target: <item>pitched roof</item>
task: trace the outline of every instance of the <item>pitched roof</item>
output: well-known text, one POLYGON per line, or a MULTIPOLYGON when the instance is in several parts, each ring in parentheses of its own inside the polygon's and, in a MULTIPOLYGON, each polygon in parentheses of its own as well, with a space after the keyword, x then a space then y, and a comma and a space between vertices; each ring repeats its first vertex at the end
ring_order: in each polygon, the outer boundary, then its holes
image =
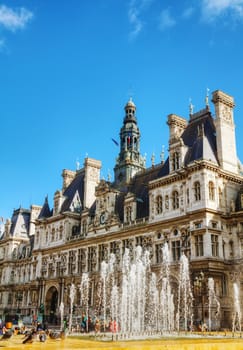
POLYGON ((66 198, 63 203, 61 208, 61 212, 67 211, 70 210, 70 206, 77 191, 79 195, 81 203, 81 208, 83 208, 84 196, 84 178, 85 174, 84 171, 80 171, 79 173, 78 171, 75 177, 68 187, 66 189, 63 194, 64 198, 65 196, 66 198))
POLYGON ((185 145, 189 147, 185 157, 185 165, 186 165, 196 160, 203 159, 211 161, 218 164, 217 154, 216 137, 216 131, 213 118, 208 108, 206 108, 192 115, 190 120, 187 126, 182 135, 182 138, 185 145))
POLYGON ((39 215, 38 218, 39 219, 47 218, 52 216, 52 211, 50 209, 48 201, 48 197, 46 195, 45 201, 43 205, 39 215))

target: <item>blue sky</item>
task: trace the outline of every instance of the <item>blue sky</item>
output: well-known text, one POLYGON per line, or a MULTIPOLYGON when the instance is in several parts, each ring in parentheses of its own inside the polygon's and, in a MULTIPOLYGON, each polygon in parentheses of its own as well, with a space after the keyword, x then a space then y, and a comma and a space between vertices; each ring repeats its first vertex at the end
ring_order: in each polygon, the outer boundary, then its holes
POLYGON ((154 151, 156 164, 159 160, 163 144, 167 154, 168 140, 167 114, 175 113, 188 119, 189 110, 188 105, 191 97, 195 112, 203 108, 207 89, 211 92, 220 89, 234 96, 236 104, 235 113, 236 135, 239 159, 243 160, 243 83, 243 45, 243 0, 60 0, 0 0, 0 100, 1 136, 0 217, 10 217, 14 208, 22 207, 29 208, 32 203, 42 205, 47 194, 52 207, 54 192, 62 186, 61 172, 64 168, 75 170, 77 159, 82 167, 85 155, 102 161, 102 177, 107 178, 108 172, 112 174, 119 148, 112 142, 111 138, 118 140, 124 114, 124 106, 131 96, 137 107, 137 118, 141 134, 141 154, 147 154, 147 166, 151 166, 151 156, 154 151))

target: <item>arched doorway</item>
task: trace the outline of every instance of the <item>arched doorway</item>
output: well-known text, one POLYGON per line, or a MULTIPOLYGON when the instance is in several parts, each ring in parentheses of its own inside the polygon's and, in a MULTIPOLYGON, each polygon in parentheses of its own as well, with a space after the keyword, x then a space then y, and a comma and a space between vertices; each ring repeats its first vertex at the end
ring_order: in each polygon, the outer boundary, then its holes
POLYGON ((57 324, 57 312, 58 296, 58 292, 56 288, 57 287, 52 286, 47 292, 46 294, 45 307, 45 317, 48 323, 53 324, 57 324))

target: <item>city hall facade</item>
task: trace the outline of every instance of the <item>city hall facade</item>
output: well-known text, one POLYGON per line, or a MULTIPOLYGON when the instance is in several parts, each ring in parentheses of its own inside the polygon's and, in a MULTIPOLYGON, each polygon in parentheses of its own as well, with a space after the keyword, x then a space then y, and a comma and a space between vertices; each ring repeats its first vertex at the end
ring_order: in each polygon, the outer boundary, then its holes
POLYGON ((130 100, 125 106, 125 114, 120 131, 119 151, 114 168, 114 181, 100 179, 101 161, 86 157, 82 169, 70 170, 65 169, 62 173, 63 181, 62 188, 55 192, 53 200, 46 198, 42 206, 32 204, 30 209, 19 208, 13 212, 12 218, 5 221, 0 243, 0 317, 19 315, 23 317, 37 317, 39 313, 43 313, 50 324, 58 321, 60 302, 64 303, 64 315, 70 315, 70 286, 75 284, 77 291, 72 312, 74 316, 80 315, 83 311, 80 301, 79 289, 82 274, 87 272, 90 281, 88 295, 89 310, 92 315, 99 315, 102 311, 98 302, 97 293, 99 286, 102 260, 108 262, 112 253, 121 264, 125 249, 129 249, 132 256, 137 245, 148 251, 152 270, 159 275, 163 261, 162 247, 167 242, 170 254, 171 283, 175 289, 178 282, 178 268, 181 255, 185 254, 188 259, 190 267, 190 279, 194 297, 194 319, 207 321, 208 315, 208 289, 207 282, 209 277, 214 279, 215 294, 220 304, 219 328, 230 328, 232 324, 234 299, 233 284, 237 283, 240 287, 243 282, 242 270, 243 254, 243 174, 241 164, 237 156, 234 119, 234 98, 218 89, 212 95, 215 116, 211 113, 207 96, 204 109, 194 113, 191 107, 188 119, 171 113, 167 120, 169 131, 168 158, 161 157, 161 162, 146 169, 146 159, 140 154, 140 135, 134 102, 130 100))

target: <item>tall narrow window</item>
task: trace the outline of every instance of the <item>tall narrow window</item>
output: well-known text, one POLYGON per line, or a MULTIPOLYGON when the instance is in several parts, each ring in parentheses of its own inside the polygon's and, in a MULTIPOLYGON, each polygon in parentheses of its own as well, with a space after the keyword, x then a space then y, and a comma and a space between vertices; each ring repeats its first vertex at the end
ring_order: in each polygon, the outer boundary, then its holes
POLYGON ((217 257, 219 256, 219 248, 218 235, 211 235, 211 240, 212 252, 212 256, 217 257))
POLYGON ((156 213, 158 214, 162 213, 162 196, 160 195, 158 195, 156 199, 156 213))
POLYGON ((179 207, 179 195, 177 191, 173 191, 172 196, 172 201, 173 209, 178 209, 179 207))
POLYGON ((194 193, 195 201, 200 201, 201 199, 201 187, 199 182, 198 181, 194 183, 194 193))
POLYGON ((132 220, 132 207, 131 206, 127 206, 126 209, 126 222, 131 222, 132 220))
POLYGON ((178 152, 174 152, 172 156, 172 169, 175 170, 179 169, 179 154, 178 152))
POLYGON ((87 220, 83 220, 82 225, 82 234, 85 235, 86 235, 87 231, 87 220))
POLYGON ((212 181, 210 181, 208 185, 209 195, 209 200, 215 201, 213 200, 215 200, 215 196, 214 185, 212 181))
POLYGON ((223 203, 223 195, 222 190, 219 186, 218 190, 219 202, 219 206, 222 207, 223 203))
POLYGON ((187 204, 191 203, 190 202, 189 189, 186 190, 187 204))
POLYGON ((203 242, 203 235, 196 235, 195 238, 195 255, 198 256, 202 256, 204 255, 203 242))
POLYGON ((172 243, 172 255, 173 261, 178 261, 180 259, 181 255, 181 247, 180 240, 178 240, 170 242, 172 243))
POLYGON ((96 265, 96 248, 94 247, 88 247, 88 272, 92 272, 95 271, 96 265))

